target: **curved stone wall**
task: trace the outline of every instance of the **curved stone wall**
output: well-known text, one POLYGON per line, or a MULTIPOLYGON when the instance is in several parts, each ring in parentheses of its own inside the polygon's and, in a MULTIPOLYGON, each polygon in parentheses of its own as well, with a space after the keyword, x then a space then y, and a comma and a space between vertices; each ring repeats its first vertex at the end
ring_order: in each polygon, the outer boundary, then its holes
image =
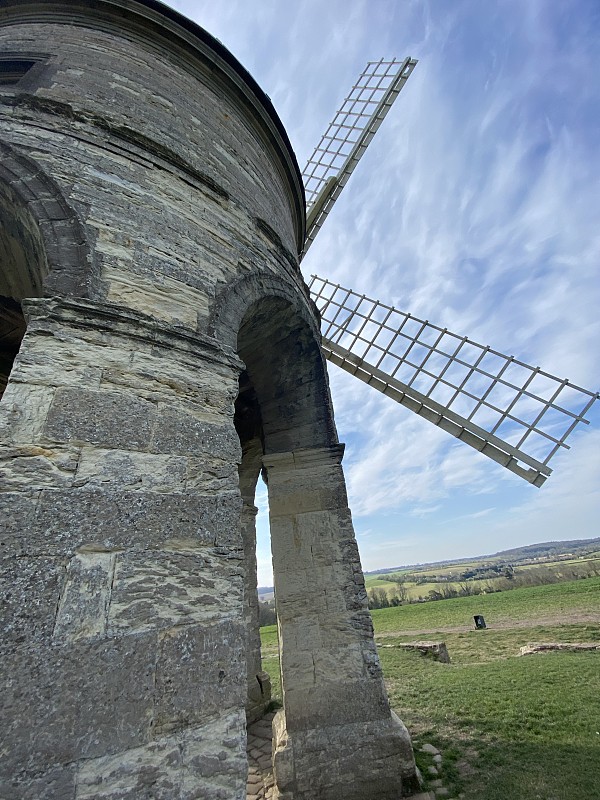
POLYGON ((191 329, 205 330, 214 294, 243 271, 269 269, 295 275, 304 222, 302 183, 288 142, 268 100, 240 66, 217 42, 198 28, 192 30, 154 10, 156 3, 126 2, 9 2, 0 7, 0 50, 25 60, 32 54, 39 60, 18 85, 0 87, 4 140, 29 155, 57 184, 80 218, 100 274, 101 286, 90 290, 92 299, 103 299, 191 329))

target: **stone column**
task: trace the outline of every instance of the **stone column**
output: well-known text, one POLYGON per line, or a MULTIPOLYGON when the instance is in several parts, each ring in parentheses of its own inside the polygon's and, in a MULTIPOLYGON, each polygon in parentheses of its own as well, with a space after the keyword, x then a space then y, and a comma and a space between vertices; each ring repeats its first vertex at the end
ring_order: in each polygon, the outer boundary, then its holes
POLYGON ((2 570, 4 603, 0 656, 3 674, 0 797, 46 800, 113 800, 118 797, 166 797, 244 800, 247 766, 245 749, 246 647, 243 601, 243 564, 238 477, 239 442, 232 420, 240 364, 207 337, 171 328, 141 314, 87 301, 41 300, 28 303, 29 326, 0 407, 0 514, 3 548, 2 570))
POLYGON ((257 587, 256 532, 255 520, 258 509, 245 503, 242 509, 242 536, 244 544, 245 562, 244 603, 244 613, 247 635, 246 657, 247 663, 247 677, 248 693, 246 705, 246 717, 249 724, 262 717, 271 699, 271 690, 270 675, 262 670, 261 645, 259 627, 259 613, 257 587))
POLYGON ((262 465, 263 448, 259 436, 248 437, 238 418, 238 431, 242 439, 242 458, 239 468, 239 484, 243 502, 241 522, 241 530, 244 552, 244 617, 246 628, 247 694, 246 709, 247 723, 252 723, 262 716, 271 699, 271 686, 269 674, 262 670, 261 645, 259 627, 259 611, 257 585, 256 532, 256 516, 258 510, 254 504, 256 486, 262 465))
POLYGON ((396 800, 415 786, 415 767, 409 736, 403 725, 390 710, 375 645, 362 572, 348 504, 341 464, 343 446, 337 446, 266 455, 264 461, 268 478, 274 576, 279 629, 283 699, 284 708, 274 719, 274 766, 279 800, 396 800))

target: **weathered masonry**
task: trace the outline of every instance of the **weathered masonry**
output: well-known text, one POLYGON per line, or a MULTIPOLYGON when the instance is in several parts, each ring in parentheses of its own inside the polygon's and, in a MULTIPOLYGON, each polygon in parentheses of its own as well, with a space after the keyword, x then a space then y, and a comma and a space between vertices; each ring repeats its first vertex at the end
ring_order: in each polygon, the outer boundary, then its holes
POLYGON ((4 0, 0 6, 0 450, 3 607, 0 662, 3 676, 0 797, 13 800, 242 799, 246 780, 246 721, 260 716, 269 700, 269 678, 262 672, 257 627, 254 490, 261 470, 268 481, 285 706, 274 720, 274 763, 280 800, 396 800, 413 786, 415 769, 406 729, 390 710, 382 680, 346 494, 316 315, 297 265, 306 225, 302 181, 285 132, 269 101, 248 73, 205 31, 153 0, 4 0))

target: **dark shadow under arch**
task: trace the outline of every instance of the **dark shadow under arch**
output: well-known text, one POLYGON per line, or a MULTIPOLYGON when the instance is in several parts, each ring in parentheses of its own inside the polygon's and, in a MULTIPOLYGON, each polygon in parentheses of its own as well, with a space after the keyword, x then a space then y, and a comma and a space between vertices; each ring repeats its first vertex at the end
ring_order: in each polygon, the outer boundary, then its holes
POLYGON ((268 296, 256 301, 246 312, 239 329, 237 352, 246 365, 246 384, 239 389, 253 393, 260 412, 262 427, 262 437, 265 453, 285 452, 314 447, 325 447, 337 444, 337 435, 334 423, 326 370, 319 340, 315 334, 313 321, 307 321, 296 305, 281 296, 268 296))
POLYGON ((75 213, 69 206, 56 183, 44 173, 34 160, 6 144, 0 144, 0 398, 4 393, 13 364, 27 327, 20 303, 25 299, 56 295, 93 298, 96 282, 91 272, 91 259, 82 227, 75 213))
POLYGON ((56 295, 97 299, 101 296, 100 277, 94 264, 82 225, 75 212, 67 202, 56 182, 46 174, 36 161, 12 146, 0 142, 0 236, 4 241, 4 253, 0 244, 0 257, 3 261, 1 294, 19 300, 28 297, 56 295), (10 258, 19 262, 11 264, 10 258), (24 252, 26 262, 22 264, 24 252))

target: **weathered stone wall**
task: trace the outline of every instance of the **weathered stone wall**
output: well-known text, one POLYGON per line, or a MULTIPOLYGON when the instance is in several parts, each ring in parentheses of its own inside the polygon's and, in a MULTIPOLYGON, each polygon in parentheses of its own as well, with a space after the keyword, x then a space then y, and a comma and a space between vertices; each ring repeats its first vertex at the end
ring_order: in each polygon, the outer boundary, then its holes
POLYGON ((0 796, 15 798, 244 797, 246 669, 260 669, 260 653, 246 660, 249 617, 237 466, 241 447, 232 421, 241 361, 206 335, 214 296, 240 273, 263 271, 293 275, 298 223, 290 212, 289 180, 263 127, 247 110, 254 103, 223 77, 216 81, 205 58, 192 62, 182 43, 159 35, 146 20, 95 13, 91 4, 66 3, 42 20, 41 5, 21 3, 0 9, 0 52, 44 53, 48 56, 20 86, 0 89, 4 194, 14 193, 38 227, 37 250, 26 258, 4 257, 6 295, 19 299, 41 292, 88 299, 27 302, 28 329, 0 407, 4 593, 8 601, 2 645, 4 731, 0 796), (36 262, 32 279, 22 273, 36 262))
POLYGON ((2 249, 5 297, 23 303, 28 327, 0 405, 0 507, 5 613, 0 655, 3 673, 0 797, 35 800, 242 799, 246 788, 245 725, 268 702, 268 691, 261 691, 252 497, 263 454, 267 452, 283 653, 285 710, 278 720, 276 741, 282 798, 393 797, 410 771, 406 735, 390 713, 379 669, 346 496, 315 312, 297 267, 305 226, 301 180, 288 141, 268 99, 220 44, 154 0, 7 0, 0 7, 0 53, 38 61, 16 85, 0 85, 0 197, 15 197, 20 216, 0 202, 0 228, 25 220, 35 246, 2 249), (346 792, 360 741, 358 790, 346 792))
POLYGON ((361 800, 365 798, 396 800, 404 792, 417 788, 412 750, 405 727, 390 712, 374 641, 372 622, 367 607, 366 592, 340 464, 343 448, 318 448, 265 456, 269 485, 270 513, 284 706, 274 721, 274 771, 280 800, 361 800))
POLYGON ((243 562, 237 470, 239 442, 231 421, 239 364, 204 337, 184 334, 150 320, 98 304, 43 299, 28 304, 29 328, 1 406, 3 565, 6 580, 2 664, 6 680, 3 696, 2 797, 97 798, 143 796, 142 787, 161 796, 196 797, 199 781, 211 797, 242 797, 245 780, 244 718, 245 628, 242 616, 243 562))
POLYGON ((250 270, 291 271, 298 233, 290 209, 290 188, 284 184, 282 169, 259 135, 260 121, 254 123, 223 80, 219 83, 200 59, 192 63, 184 50, 153 39, 157 31, 127 24, 127 17, 119 23, 91 15, 75 25, 78 3, 65 4, 63 24, 27 22, 25 2, 18 16, 0 9, 0 50, 27 52, 51 45, 50 57, 20 92, 0 92, 4 141, 24 151, 55 180, 83 223, 87 240, 93 244, 92 257, 102 282, 96 297, 149 314, 162 320, 200 330, 205 329, 214 294, 238 273, 250 270), (13 21, 23 16, 21 25, 13 21))

